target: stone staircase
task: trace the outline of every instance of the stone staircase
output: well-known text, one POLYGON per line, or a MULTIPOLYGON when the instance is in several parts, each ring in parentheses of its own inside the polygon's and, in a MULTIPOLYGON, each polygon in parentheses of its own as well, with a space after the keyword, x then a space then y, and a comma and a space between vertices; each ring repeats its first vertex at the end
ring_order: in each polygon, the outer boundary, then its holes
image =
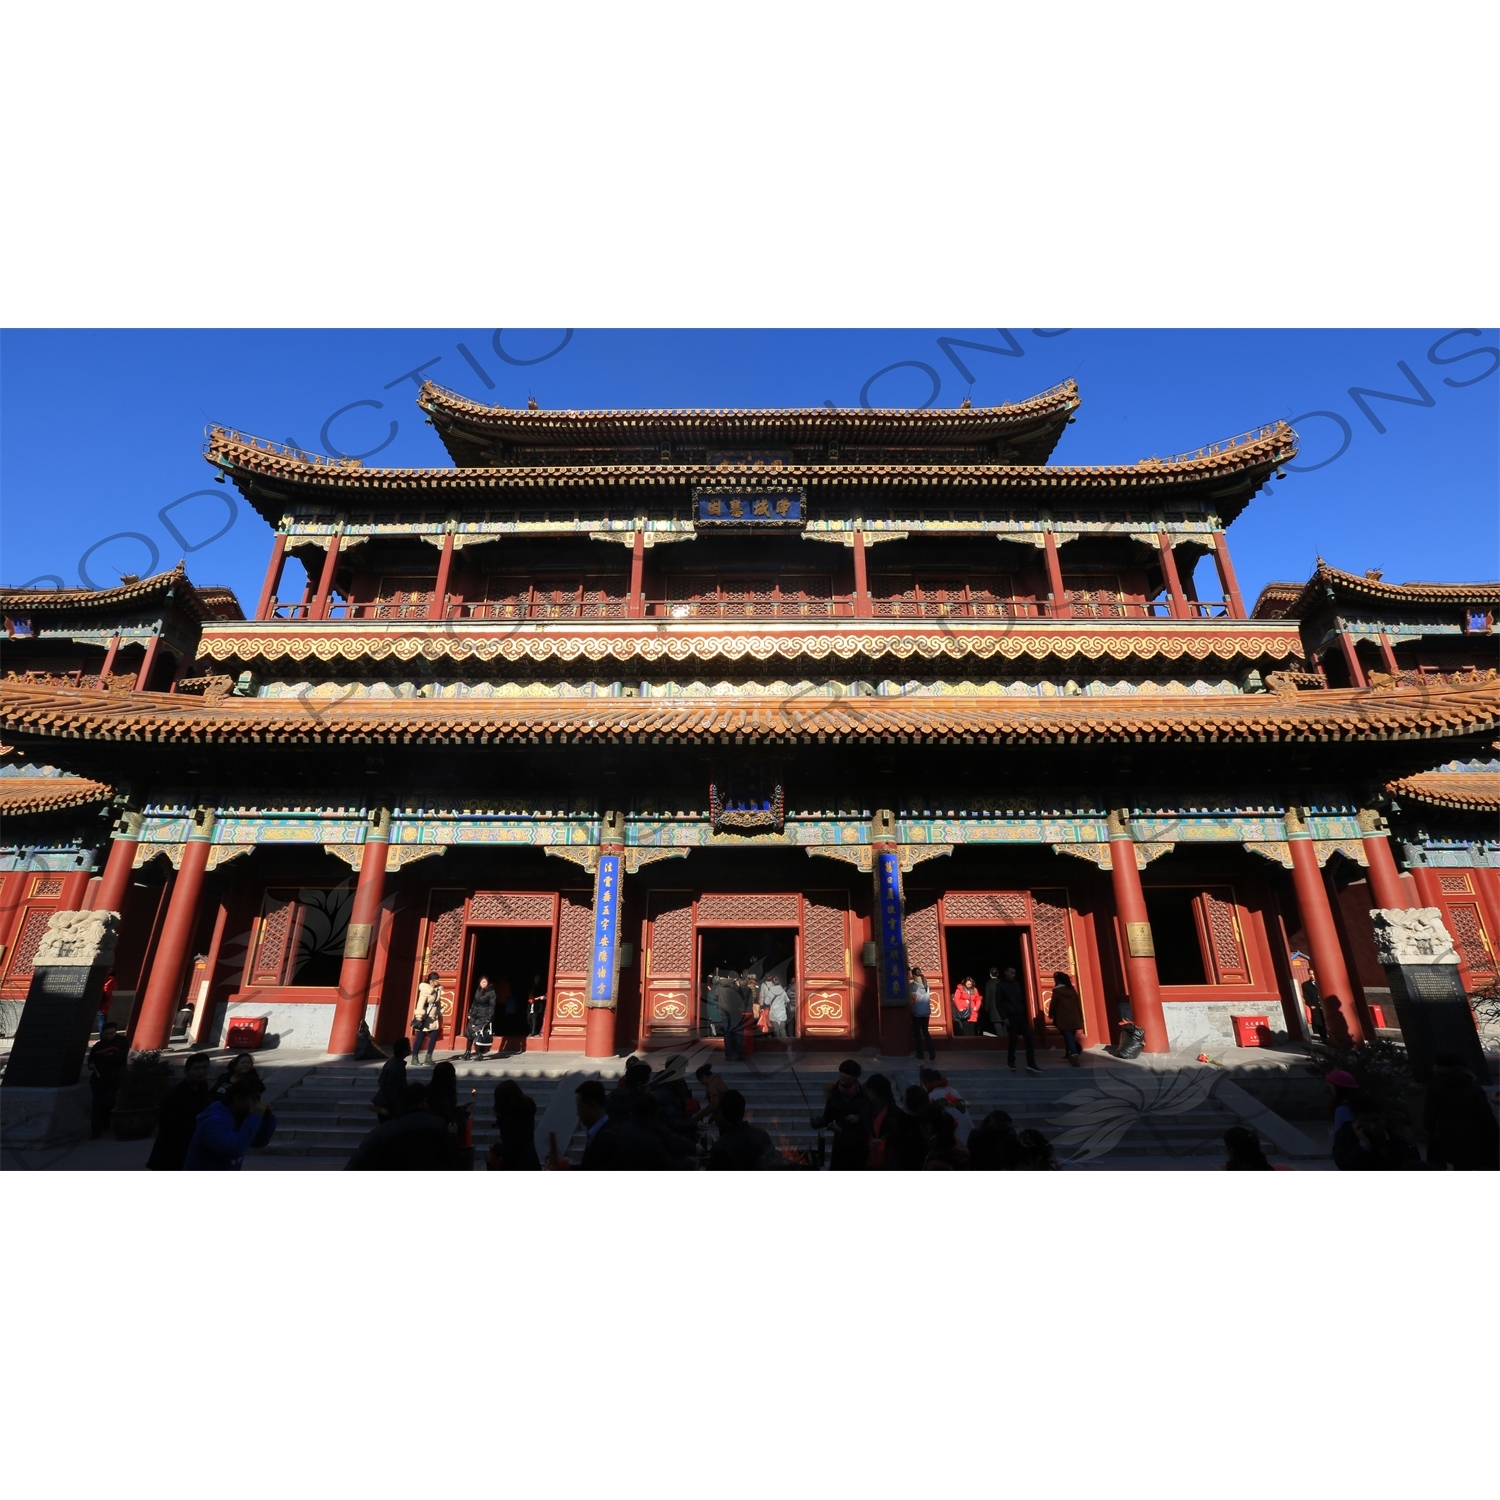
MULTIPOLYGON (((1094 1056, 1079 1070, 1045 1060, 1042 1075, 1012 1074, 1003 1065, 941 1064, 976 1124, 992 1109, 1006 1110, 1018 1129, 1037 1128, 1055 1145, 1059 1159, 1163 1166, 1173 1159, 1221 1160, 1223 1130, 1247 1119, 1218 1097, 1223 1078, 1206 1068, 1166 1073, 1094 1056), (1058 1137, 1083 1132, 1064 1143, 1058 1137)), ((313 1065, 273 1101, 279 1130, 267 1154, 347 1158, 376 1121, 370 1105, 381 1063, 332 1060, 313 1065)), ((495 1082, 512 1077, 538 1103, 538 1149, 544 1153, 549 1129, 577 1163, 584 1143, 572 1109, 572 1091, 584 1077, 601 1077, 609 1088, 624 1066, 622 1060, 594 1061, 557 1054, 457 1066, 460 1101, 473 1099, 475 1157, 482 1163, 496 1135, 491 1102, 495 1082)), ((825 1087, 836 1078, 837 1058, 823 1053, 790 1066, 782 1056, 726 1064, 713 1053, 714 1070, 746 1095, 749 1117, 781 1147, 816 1153, 819 1134, 809 1123, 809 1113, 821 1107, 825 1087)), ((883 1072, 900 1096, 917 1078, 915 1060, 862 1058, 866 1073, 883 1072)), ((1270 1155, 1278 1148, 1262 1127, 1262 1142, 1270 1155)), ((420 1082, 427 1070, 415 1069, 409 1075, 420 1082)))

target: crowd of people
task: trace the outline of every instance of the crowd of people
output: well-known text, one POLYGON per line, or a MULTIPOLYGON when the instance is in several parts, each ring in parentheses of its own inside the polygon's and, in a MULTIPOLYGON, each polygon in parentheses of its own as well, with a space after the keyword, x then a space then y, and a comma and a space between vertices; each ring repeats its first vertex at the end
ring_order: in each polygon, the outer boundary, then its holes
POLYGON ((753 1028, 758 1033, 783 1041, 791 1040, 796 1034, 796 988, 794 979, 783 976, 784 964, 780 969, 758 976, 754 967, 745 970, 719 969, 706 982, 703 1000, 703 1023, 706 1035, 723 1038, 726 1060, 742 1059, 745 1030, 753 1028))
POLYGON ((265 1098, 265 1086, 248 1052, 235 1055, 210 1083, 211 1066, 207 1054, 192 1054, 186 1060, 181 1080, 168 1089, 159 1106, 158 1124, 147 1166, 156 1171, 240 1170, 247 1150, 263 1148, 273 1139, 277 1121, 265 1098))
MULTIPOLYGON (((982 993, 971 976, 965 976, 955 987, 951 1002, 953 1034, 957 1037, 987 1035, 1007 1037, 1007 1066, 1015 1072, 1018 1042, 1024 1046, 1027 1072, 1038 1073, 1031 1017, 1026 992, 1014 966, 1001 967, 992 965, 982 993)), ((1045 1019, 1060 1034, 1068 1064, 1080 1067, 1085 1023, 1082 1000, 1069 974, 1060 971, 1053 974, 1053 987, 1045 1019)), ((913 1055, 937 1060, 930 1029, 933 1010, 931 991, 921 967, 911 966, 908 989, 913 1055)))
MULTIPOLYGON (((685 1058, 673 1058, 660 1070, 633 1056, 613 1087, 592 1079, 577 1086, 573 1102, 584 1142, 574 1161, 551 1134, 547 1152, 537 1151, 537 1105, 513 1078, 498 1081, 492 1097, 496 1135, 485 1162, 490 1170, 788 1170, 1053 1170, 1060 1164, 1046 1136, 997 1109, 976 1120, 951 1079, 933 1065, 919 1068, 918 1081, 898 1094, 886 1075, 867 1075, 857 1059, 844 1060, 807 1121, 819 1137, 816 1152, 776 1142, 749 1118, 746 1097, 705 1061, 689 1079, 685 1058)), ((1500 1127, 1484 1090, 1456 1055, 1442 1054, 1435 1061, 1423 1104, 1427 1159, 1350 1072, 1327 1073, 1332 1161, 1340 1170, 1500 1170, 1500 1127)), ((209 1057, 201 1053, 188 1056, 181 1079, 164 1096, 148 1165, 153 1170, 239 1170, 247 1151, 269 1145, 277 1125, 250 1053, 239 1053, 211 1084, 209 1057)), ((347 1163, 347 1170, 470 1170, 476 1165, 472 1105, 461 1102, 454 1062, 430 1063, 425 1082, 410 1079, 407 1064, 421 1055, 402 1037, 382 1067, 371 1105, 377 1121, 347 1163)), ((116 1086, 127 1055, 110 1026, 89 1058, 97 1134, 100 1101, 116 1086)), ((1224 1133, 1225 1170, 1272 1170, 1256 1132, 1236 1125, 1224 1133)), ((998 988, 981 1003, 1005 1005, 1006 993, 998 988)))

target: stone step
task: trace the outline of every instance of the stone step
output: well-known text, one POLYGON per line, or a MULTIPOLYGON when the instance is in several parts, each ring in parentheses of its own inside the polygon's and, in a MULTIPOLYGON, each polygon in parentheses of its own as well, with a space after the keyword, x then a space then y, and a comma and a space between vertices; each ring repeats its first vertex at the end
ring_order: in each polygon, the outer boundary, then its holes
MULTIPOLYGON (((318 1063, 274 1103, 279 1125, 271 1154, 348 1157, 376 1122, 370 1103, 382 1065, 381 1061, 318 1063)), ((1050 1140, 1056 1137, 1073 1107, 1069 1095, 1099 1092, 1100 1071, 1049 1066, 1041 1075, 1007 1072, 1001 1064, 992 1070, 957 1072, 950 1076, 976 1123, 993 1110, 1007 1111, 1018 1129, 1039 1128, 1050 1140)), ((792 1070, 769 1061, 763 1074, 735 1064, 716 1064, 716 1070, 746 1097, 749 1117, 781 1147, 814 1152, 821 1134, 809 1124, 809 1113, 822 1107, 825 1089, 839 1077, 833 1066, 792 1070)), ((1113 1158, 1149 1160, 1220 1155, 1223 1132, 1239 1118, 1210 1094, 1193 1108, 1132 1120, 1110 1154, 1113 1158)), ((539 1121, 571 1082, 513 1065, 457 1064, 459 1100, 473 1104, 475 1154, 481 1161, 498 1135, 489 1108, 494 1085, 503 1078, 514 1079, 537 1105, 539 1121)), ((916 1063, 910 1061, 866 1070, 886 1072, 899 1091, 915 1078, 916 1063)), ((584 1146, 583 1133, 575 1127, 564 1148, 576 1161, 584 1146)), ((579 1057, 575 1073, 587 1076, 598 1070, 579 1057)), ((422 1082, 427 1070, 415 1067, 407 1073, 412 1082, 422 1082)), ((1065 1145, 1058 1152, 1065 1158, 1080 1148, 1065 1145)), ((831 1132, 821 1132, 825 1150, 831 1146, 831 1132)))

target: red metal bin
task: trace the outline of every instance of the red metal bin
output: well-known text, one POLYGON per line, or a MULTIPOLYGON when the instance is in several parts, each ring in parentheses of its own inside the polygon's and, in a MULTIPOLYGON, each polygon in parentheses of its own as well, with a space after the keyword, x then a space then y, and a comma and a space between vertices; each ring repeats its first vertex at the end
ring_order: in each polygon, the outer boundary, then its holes
POLYGON ((1268 1047, 1271 1043, 1271 1036, 1267 1016, 1240 1016, 1232 1015, 1230 1019, 1233 1027, 1236 1046, 1243 1048, 1256 1047, 1268 1047))
POLYGON ((267 1018, 261 1017, 233 1019, 228 1026, 226 1044, 229 1049, 255 1050, 260 1047, 266 1034, 267 1018))

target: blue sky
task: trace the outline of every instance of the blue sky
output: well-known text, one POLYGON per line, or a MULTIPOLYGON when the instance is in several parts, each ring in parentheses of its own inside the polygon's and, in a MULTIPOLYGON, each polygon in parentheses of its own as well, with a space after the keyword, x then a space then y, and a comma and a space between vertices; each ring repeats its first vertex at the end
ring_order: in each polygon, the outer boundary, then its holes
POLYGON ((185 554, 194 581, 230 585, 253 606, 270 546, 271 529, 242 503, 234 519, 200 452, 208 421, 313 449, 368 454, 367 464, 448 467, 451 461, 413 403, 424 376, 483 401, 563 407, 861 405, 988 404, 1027 397, 1071 376, 1079 381, 1084 405, 1054 454, 1054 463, 1118 463, 1181 452, 1277 418, 1300 419, 1301 468, 1259 495, 1229 533, 1238 574, 1249 599, 1269 580, 1306 578, 1317 553, 1354 572, 1379 566, 1391 580, 1500 578, 1500 338, 1494 330, 1212 331, 970 330, 558 330, 14 331, 0 335, 0 582, 108 586, 123 572, 170 566, 185 554), (1410 404, 1351 394, 1351 388, 1406 395, 1410 404))

